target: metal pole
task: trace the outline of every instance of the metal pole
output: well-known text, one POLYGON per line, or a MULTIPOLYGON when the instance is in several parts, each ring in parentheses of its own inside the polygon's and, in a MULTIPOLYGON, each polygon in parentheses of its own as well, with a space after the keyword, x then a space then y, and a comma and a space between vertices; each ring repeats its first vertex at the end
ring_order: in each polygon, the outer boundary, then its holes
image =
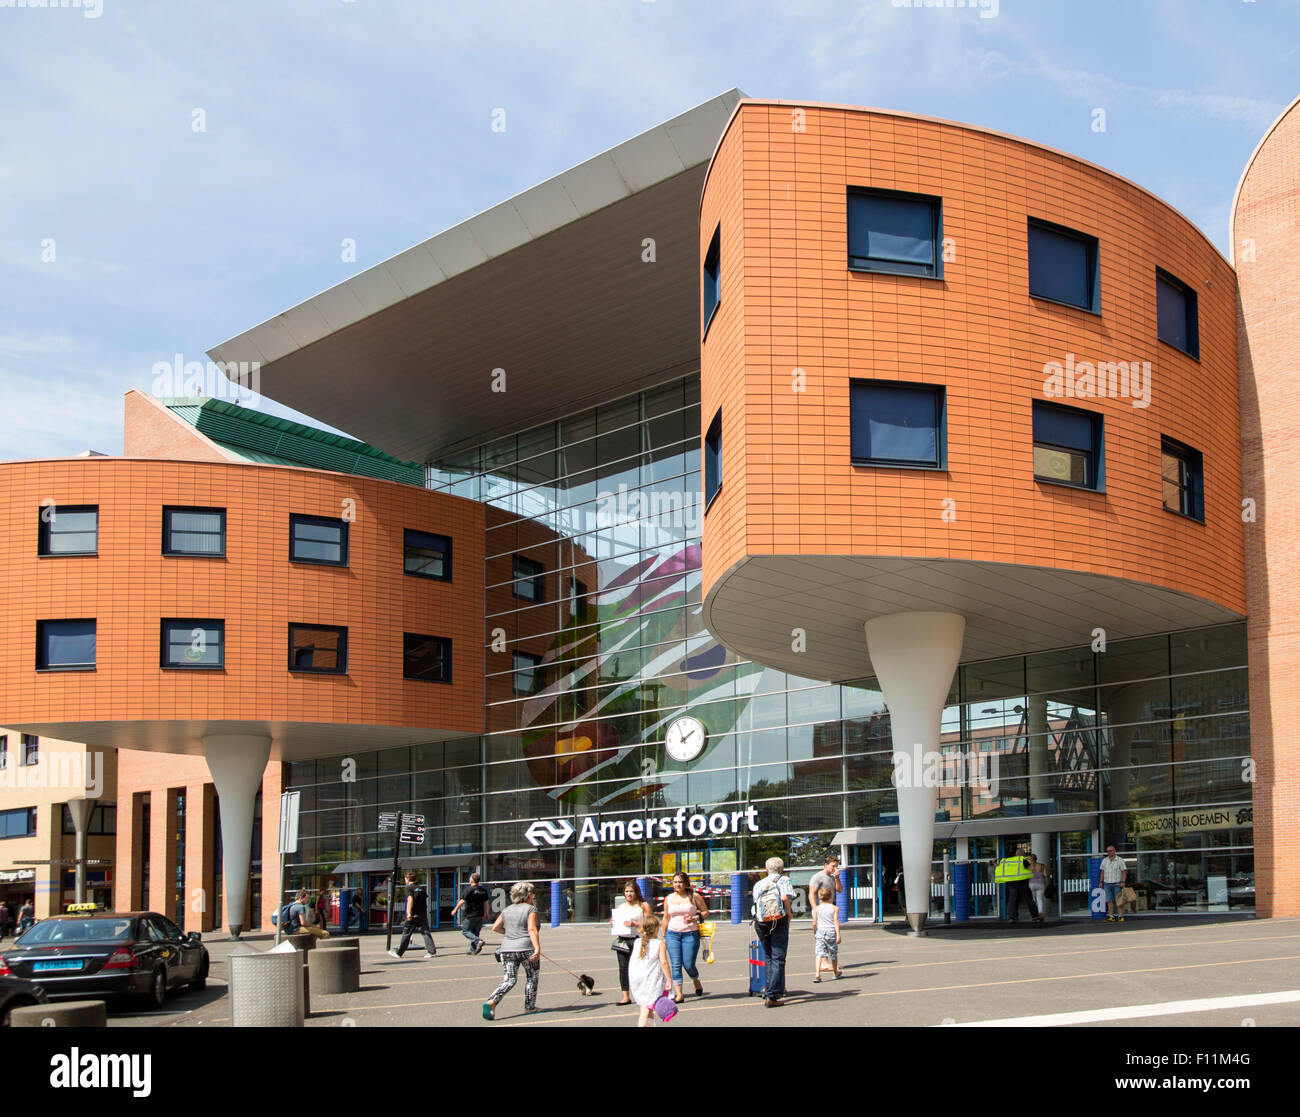
POLYGON ((395 833, 393 867, 388 886, 388 905, 387 918, 386 949, 392 950, 392 937, 395 907, 395 883, 399 868, 400 836, 402 831, 403 813, 399 810, 397 814, 397 823, 395 833))
POLYGON ((280 887, 277 899, 277 910, 275 943, 278 947, 281 942, 283 930, 283 920, 282 915, 284 906, 285 884, 284 874, 285 870, 285 861, 283 851, 279 855, 279 862, 278 879, 280 887))

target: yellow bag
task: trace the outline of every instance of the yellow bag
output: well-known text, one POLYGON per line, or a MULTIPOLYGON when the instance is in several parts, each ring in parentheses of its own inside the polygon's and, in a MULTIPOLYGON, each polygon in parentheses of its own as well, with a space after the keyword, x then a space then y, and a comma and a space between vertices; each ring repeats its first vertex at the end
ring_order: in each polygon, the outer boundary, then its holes
POLYGON ((711 965, 715 960, 712 948, 713 939, 715 931, 715 923, 711 921, 702 921, 698 924, 704 951, 704 962, 711 965))

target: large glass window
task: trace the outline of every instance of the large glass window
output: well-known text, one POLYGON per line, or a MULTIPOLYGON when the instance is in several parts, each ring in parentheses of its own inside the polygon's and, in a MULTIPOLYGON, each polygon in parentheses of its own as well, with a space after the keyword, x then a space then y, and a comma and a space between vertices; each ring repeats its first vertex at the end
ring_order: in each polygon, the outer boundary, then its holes
POLYGON ((224 620, 199 620, 165 619, 161 623, 161 667, 169 669, 221 669, 224 663, 224 620))
POLYGON ((940 387, 876 381, 850 380, 851 457, 855 464, 893 465, 940 468, 944 465, 944 390, 940 387))
POLYGON ((850 188, 847 198, 848 238, 848 266, 853 269, 937 278, 943 276, 939 245, 941 238, 941 200, 936 197, 881 190, 850 188))
POLYGON ((46 620, 37 622, 37 640, 36 667, 43 670, 94 669, 96 660, 96 621, 92 619, 46 620))
POLYGON ((38 554, 46 557, 61 556, 93 555, 97 553, 98 506, 71 506, 63 507, 52 505, 41 509, 39 519, 38 554))
POLYGON ((295 514, 290 514, 290 561, 315 564, 346 566, 348 562, 348 522, 341 520, 295 514))
POLYGON ((1078 307, 1093 312, 1100 311, 1098 272, 1098 242, 1095 237, 1031 218, 1028 225, 1028 249, 1029 291, 1033 296, 1078 307))
POLYGON ((1102 489, 1102 417, 1098 414, 1064 406, 1035 401, 1033 405, 1034 475, 1037 480, 1093 489, 1102 489))
POLYGON ((163 511, 162 548, 164 555, 199 557, 222 557, 225 553, 226 509, 165 507, 163 511))
POLYGON ((720 224, 715 230, 705 257, 702 274, 702 310, 703 332, 707 333, 714 313, 720 301, 720 224))
POLYGON ((1199 358, 1199 340, 1197 298, 1195 291, 1168 273, 1157 268, 1156 282, 1158 335, 1160 340, 1177 348, 1195 358, 1199 358))
POLYGON ((406 529, 404 533, 404 572, 409 575, 447 581, 451 581, 451 540, 446 536, 406 529))
POLYGON ((298 624, 289 624, 289 669, 293 671, 321 673, 347 674, 347 627, 339 627, 298 624))
POLYGON ((451 655, 451 640, 441 637, 406 633, 403 637, 404 678, 444 683, 450 683, 452 666, 451 655))
POLYGON ((1163 505, 1165 509, 1200 521, 1204 521, 1203 470, 1203 459, 1201 453, 1173 439, 1162 438, 1161 470, 1163 505))
POLYGON ((26 807, 0 811, 0 838, 28 837, 36 835, 37 817, 38 812, 36 807, 26 807))

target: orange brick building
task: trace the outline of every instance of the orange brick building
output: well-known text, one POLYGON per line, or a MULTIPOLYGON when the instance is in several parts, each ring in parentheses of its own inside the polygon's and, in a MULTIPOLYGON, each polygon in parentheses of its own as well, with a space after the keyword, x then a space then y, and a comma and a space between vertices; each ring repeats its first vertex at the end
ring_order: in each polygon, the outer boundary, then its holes
POLYGON ((394 809, 427 814, 427 843, 406 861, 428 875, 438 921, 473 867, 497 889, 522 876, 554 881, 552 918, 600 919, 621 879, 691 871, 728 903, 732 879, 779 853, 802 885, 831 848, 847 866, 844 916, 880 920, 896 909, 918 930, 942 903, 943 862, 962 863, 973 917, 1006 915, 990 873, 997 856, 1028 844, 1059 878, 1061 914, 1098 917, 1097 854, 1114 842, 1128 859, 1142 911, 1296 913, 1297 817, 1285 727, 1295 702, 1290 411, 1297 318, 1288 286, 1297 233, 1297 107, 1283 115, 1250 161, 1234 206, 1232 263, 1188 220, 1139 186, 1073 156, 972 126, 868 109, 748 99, 733 90, 212 349, 215 361, 258 363, 265 394, 367 439, 359 443, 217 405, 127 395, 126 457, 0 465, 0 560, 9 575, 0 621, 1 723, 124 750, 118 769, 117 904, 161 909, 188 928, 264 926, 280 898, 275 843, 279 792, 301 792, 304 842, 286 864, 289 883, 360 891, 373 927, 392 854, 373 816, 394 809), (212 532, 220 508, 223 555, 166 554, 166 531, 212 532), (930 755, 994 778, 934 786, 921 772, 930 755), (41 508, 70 509, 64 553, 50 555, 41 508))

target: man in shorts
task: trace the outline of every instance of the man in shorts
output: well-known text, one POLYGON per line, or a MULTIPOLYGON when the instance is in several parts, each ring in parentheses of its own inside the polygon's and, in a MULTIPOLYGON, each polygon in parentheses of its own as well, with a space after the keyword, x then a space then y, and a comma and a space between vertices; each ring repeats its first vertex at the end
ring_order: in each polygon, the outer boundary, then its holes
POLYGON ((809 882, 808 896, 812 919, 812 926, 815 940, 817 936, 817 909, 819 902, 819 891, 824 888, 829 890, 832 896, 831 903, 837 903, 837 897, 844 889, 839 877, 839 857, 829 852, 824 860, 823 870, 814 875, 809 882))
POLYGON ((1109 845, 1106 851, 1106 855, 1101 862, 1101 880, 1107 903, 1107 922, 1124 922, 1122 893, 1127 877, 1126 861, 1117 857, 1114 845, 1109 845))

